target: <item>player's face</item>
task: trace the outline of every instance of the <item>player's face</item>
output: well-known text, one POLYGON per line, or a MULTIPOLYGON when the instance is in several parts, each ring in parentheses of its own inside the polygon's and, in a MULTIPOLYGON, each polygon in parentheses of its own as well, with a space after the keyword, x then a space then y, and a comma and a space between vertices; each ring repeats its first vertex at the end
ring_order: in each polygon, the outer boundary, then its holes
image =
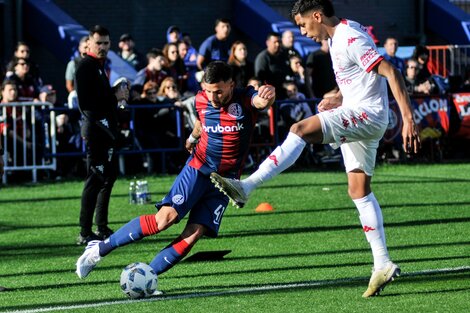
POLYGON ((226 105, 231 98, 233 93, 234 83, 232 80, 225 82, 222 81, 217 83, 212 84, 204 83, 203 86, 204 89, 209 101, 211 102, 213 107, 218 108, 222 107, 222 106, 226 105))
POLYGON ((89 52, 95 55, 99 58, 102 59, 106 58, 108 52, 110 48, 110 41, 109 36, 102 36, 97 33, 94 33, 92 37, 88 40, 88 46, 89 52))
POLYGON ((300 29, 301 34, 317 42, 321 42, 321 41, 329 38, 328 32, 323 28, 321 23, 323 18, 323 14, 318 11, 310 11, 303 14, 303 15, 299 14, 295 15, 295 19, 296 25, 298 25, 300 29))

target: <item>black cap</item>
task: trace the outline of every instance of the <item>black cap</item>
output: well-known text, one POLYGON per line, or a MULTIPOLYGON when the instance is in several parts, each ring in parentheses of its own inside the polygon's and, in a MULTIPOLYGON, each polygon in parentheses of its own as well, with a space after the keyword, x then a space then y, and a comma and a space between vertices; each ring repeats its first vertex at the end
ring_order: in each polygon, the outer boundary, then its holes
POLYGON ((133 38, 129 33, 125 33, 121 35, 119 40, 120 42, 123 41, 133 40, 133 38))

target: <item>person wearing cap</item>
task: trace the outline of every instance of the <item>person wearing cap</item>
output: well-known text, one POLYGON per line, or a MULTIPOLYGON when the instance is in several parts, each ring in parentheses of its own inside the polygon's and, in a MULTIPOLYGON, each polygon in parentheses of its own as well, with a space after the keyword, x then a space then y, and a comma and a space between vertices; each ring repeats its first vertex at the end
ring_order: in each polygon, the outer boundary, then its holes
POLYGON ((119 46, 120 51, 118 53, 119 56, 130 65, 137 71, 145 67, 145 62, 143 57, 135 48, 135 42, 132 36, 127 33, 125 33, 120 36, 118 47, 119 46))
POLYGON ((181 31, 179 27, 175 25, 171 25, 167 30, 167 42, 170 43, 175 43, 180 40, 182 40, 182 38, 181 31))
POLYGON ((39 98, 40 102, 48 102, 54 105, 56 101, 57 97, 56 96, 56 91, 53 87, 53 86, 49 84, 42 87, 41 88, 39 94, 39 98))

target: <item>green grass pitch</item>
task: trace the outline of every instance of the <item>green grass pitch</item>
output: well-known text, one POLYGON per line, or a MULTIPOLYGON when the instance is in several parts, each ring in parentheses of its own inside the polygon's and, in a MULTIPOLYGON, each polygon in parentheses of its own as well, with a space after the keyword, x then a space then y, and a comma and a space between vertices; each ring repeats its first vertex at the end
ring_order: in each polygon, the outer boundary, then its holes
MULTIPOLYGON (((184 221, 162 233, 116 250, 102 261, 86 280, 79 280, 74 272, 76 260, 84 249, 75 245, 79 210, 83 181, 0 187, 0 285, 11 289, 0 293, 0 312, 20 311, 27 312, 230 312, 470 312, 470 164, 443 164, 439 165, 387 165, 378 167, 373 179, 372 188, 382 207, 390 256, 402 267, 402 276, 389 285, 378 298, 364 299, 360 296, 366 288, 372 264, 372 258, 354 206, 347 194, 346 175, 340 171, 286 172, 255 191, 244 209, 227 208, 218 239, 203 239, 194 247, 189 256, 199 252, 231 250, 221 261, 184 261, 159 277, 159 287, 166 296, 148 301, 127 300, 119 288, 119 278, 122 268, 133 261, 150 262, 155 254, 182 231, 184 221), (266 213, 257 213, 253 210, 260 202, 269 202, 276 210, 266 213)), ((155 212, 153 205, 128 205, 128 178, 121 178, 115 183, 110 206, 110 226, 116 229, 134 217, 155 212)), ((174 176, 147 176, 153 200, 161 199, 171 186, 174 176)))

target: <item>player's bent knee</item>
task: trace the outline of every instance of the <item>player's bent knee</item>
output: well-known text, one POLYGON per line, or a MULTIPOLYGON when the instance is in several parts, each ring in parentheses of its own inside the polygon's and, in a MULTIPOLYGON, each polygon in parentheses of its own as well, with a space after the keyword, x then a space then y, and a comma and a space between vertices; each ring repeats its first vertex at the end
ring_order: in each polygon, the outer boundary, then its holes
POLYGON ((164 230, 174 224, 178 217, 178 213, 177 212, 173 207, 168 206, 164 206, 159 209, 159 210, 155 215, 155 217, 159 230, 164 230))

